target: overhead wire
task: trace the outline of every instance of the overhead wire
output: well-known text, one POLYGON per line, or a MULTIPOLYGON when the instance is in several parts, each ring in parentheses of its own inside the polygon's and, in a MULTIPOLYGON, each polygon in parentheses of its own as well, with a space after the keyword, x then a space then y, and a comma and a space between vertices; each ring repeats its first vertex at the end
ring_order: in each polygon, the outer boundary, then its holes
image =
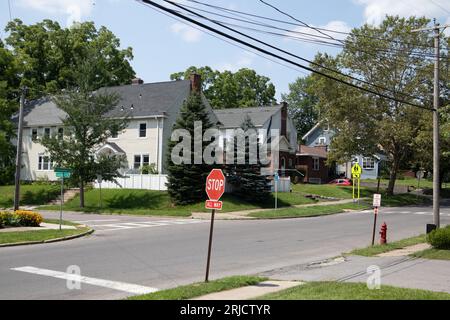
POLYGON ((170 14, 178 17, 188 22, 215 33, 221 36, 248 47, 281 60, 298 67, 325 77, 362 91, 372 94, 376 96, 422 109, 429 110, 435 110, 430 108, 404 100, 393 97, 383 93, 377 92, 369 88, 362 87, 352 83, 323 72, 301 64, 262 48, 224 32, 179 13, 172 9, 150 0, 141 0, 142 2, 154 7, 158 8, 170 14))
POLYGON ((236 33, 258 43, 283 53, 290 56, 306 62, 317 67, 322 68, 326 70, 349 78, 350 79, 361 82, 376 88, 396 94, 398 94, 415 99, 420 100, 416 97, 406 94, 398 92, 394 92, 391 90, 386 88, 355 77, 351 75, 345 74, 340 71, 324 66, 313 61, 309 60, 287 51, 279 48, 268 43, 260 40, 254 37, 248 35, 229 27, 223 25, 223 24, 216 22, 189 9, 183 8, 183 6, 174 2, 170 0, 164 0, 164 1, 182 9, 197 16, 208 20, 226 29, 236 33))

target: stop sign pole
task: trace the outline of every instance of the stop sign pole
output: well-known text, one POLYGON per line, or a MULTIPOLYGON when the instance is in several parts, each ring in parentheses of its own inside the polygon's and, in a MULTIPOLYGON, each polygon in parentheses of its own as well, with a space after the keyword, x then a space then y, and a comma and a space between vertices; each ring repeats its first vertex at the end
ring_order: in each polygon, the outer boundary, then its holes
POLYGON ((206 202, 206 208, 212 208, 211 213, 211 219, 209 239, 207 260, 206 273, 205 278, 205 282, 209 282, 209 277, 210 263, 212 243, 214 222, 216 207, 219 211, 222 208, 221 203, 219 200, 223 194, 225 190, 225 177, 221 169, 213 169, 208 176, 206 180, 206 192, 209 198, 206 202), (220 202, 220 206, 216 205, 213 204, 219 204, 220 202))

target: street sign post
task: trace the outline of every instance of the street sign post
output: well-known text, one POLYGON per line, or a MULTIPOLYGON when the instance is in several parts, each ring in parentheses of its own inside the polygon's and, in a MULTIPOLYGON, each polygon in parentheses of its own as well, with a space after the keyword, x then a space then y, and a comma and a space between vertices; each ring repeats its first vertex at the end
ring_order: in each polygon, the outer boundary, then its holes
POLYGON ((99 189, 100 205, 100 212, 102 209, 102 186, 101 188, 103 180, 103 179, 102 175, 97 175, 97 181, 99 185, 99 189))
POLYGON ((418 185, 417 189, 420 189, 420 182, 421 180, 424 176, 424 171, 420 170, 416 172, 416 177, 418 181, 418 185))
POLYGON ((274 174, 274 182, 275 198, 275 210, 277 210, 277 195, 278 191, 279 175, 277 170, 274 174))
POLYGON ((62 217, 64 198, 64 178, 70 178, 72 171, 71 169, 65 168, 55 168, 54 170, 56 177, 61 179, 61 185, 60 214, 60 222, 59 229, 61 232, 62 226, 61 228, 62 222, 62 217))
POLYGON ((225 191, 225 177, 221 169, 213 169, 207 177, 206 182, 206 192, 208 196, 209 200, 206 201, 205 206, 207 208, 212 209, 211 214, 211 220, 209 240, 208 248, 207 263, 206 269, 205 282, 209 282, 209 274, 211 253, 213 232, 214 222, 215 210, 220 210, 222 207, 222 202, 219 200, 225 191))
POLYGON ((378 212, 379 208, 381 205, 381 194, 374 194, 373 197, 374 218, 373 230, 372 239, 372 246, 374 245, 375 239, 375 235, 377 219, 378 212))
POLYGON ((352 167, 351 172, 352 170, 352 179, 353 191, 352 196, 353 194, 353 199, 355 202, 355 197, 359 202, 360 194, 360 178, 362 171, 362 170, 361 166, 357 163, 355 163, 352 167), (355 195, 355 181, 357 185, 357 198, 355 195))

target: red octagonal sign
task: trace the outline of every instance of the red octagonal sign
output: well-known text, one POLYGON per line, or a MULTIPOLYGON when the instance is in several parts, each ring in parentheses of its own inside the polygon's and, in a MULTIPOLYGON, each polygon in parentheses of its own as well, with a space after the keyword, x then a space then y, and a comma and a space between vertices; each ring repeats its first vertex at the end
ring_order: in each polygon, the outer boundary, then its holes
POLYGON ((206 182, 206 192, 210 200, 217 201, 218 201, 223 194, 225 190, 225 177, 221 169, 213 169, 207 177, 206 182))

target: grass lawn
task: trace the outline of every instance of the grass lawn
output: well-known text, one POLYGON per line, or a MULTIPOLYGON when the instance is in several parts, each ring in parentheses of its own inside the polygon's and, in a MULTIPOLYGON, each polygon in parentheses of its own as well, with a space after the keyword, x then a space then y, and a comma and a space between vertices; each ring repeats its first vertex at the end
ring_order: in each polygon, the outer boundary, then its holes
POLYGON ((388 196, 384 194, 382 194, 381 202, 381 206, 397 206, 418 205, 424 205, 431 204, 432 202, 429 198, 421 196, 419 196, 412 194, 406 193, 404 194, 397 194, 392 196, 388 196))
POLYGON ((431 248, 412 254, 412 256, 420 258, 431 259, 446 260, 450 260, 450 250, 442 250, 431 248))
MULTIPOLYGON (((77 229, 55 230, 37 230, 14 232, 0 232, 0 244, 13 243, 33 241, 42 241, 59 238, 77 235, 88 231, 91 229, 87 227, 83 227, 78 224, 67 221, 63 221, 62 225, 63 224, 68 225, 72 225, 77 226, 77 229)), ((53 219, 45 219, 44 222, 51 223, 59 224, 59 220, 53 219)))
POLYGON ((369 208, 369 205, 364 203, 359 204, 353 203, 347 203, 345 204, 326 205, 303 207, 298 208, 294 207, 267 211, 262 211, 251 213, 250 216, 260 218, 287 218, 304 217, 308 217, 326 215, 341 213, 348 209, 357 210, 364 210, 369 208))
MULTIPOLYGON (((60 193, 60 187, 55 185, 21 185, 20 194, 21 194, 20 201, 20 205, 40 205, 45 204, 56 198, 60 193)), ((13 206, 14 192, 14 186, 0 186, 0 208, 5 208, 13 206)))
POLYGON ((310 282, 305 284, 287 289, 279 292, 266 295, 257 299, 278 300, 431 300, 450 300, 450 294, 446 293, 429 291, 416 289, 411 289, 382 285, 379 290, 369 290, 365 283, 319 282, 310 282))
MULTIPOLYGON (((352 199, 352 187, 340 186, 325 184, 292 184, 292 188, 293 192, 303 194, 303 195, 308 194, 320 195, 326 197, 330 197, 342 199, 352 199)), ((361 187, 360 190, 360 197, 371 197, 374 192, 375 194, 375 188, 361 187)))
POLYGON ((201 296, 207 294, 241 287, 245 286, 254 285, 268 279, 254 276, 232 276, 208 282, 209 283, 201 282, 160 291, 153 293, 131 297, 127 299, 134 300, 183 300, 201 296))
MULTIPOLYGON (((64 210, 71 211, 100 212, 115 214, 157 215, 174 216, 190 216, 193 211, 201 212, 208 211, 204 206, 204 202, 190 205, 180 206, 172 206, 168 193, 164 191, 159 191, 128 189, 112 189, 102 190, 103 207, 100 211, 100 192, 97 188, 85 192, 85 202, 86 206, 83 210, 79 208, 79 196, 76 197, 64 205, 64 210)), ((230 195, 224 195, 221 200, 223 201, 223 208, 221 212, 239 211, 242 210, 273 207, 274 200, 271 196, 266 202, 255 204, 245 202, 238 198, 230 195)), ((314 203, 315 201, 298 194, 292 193, 278 193, 278 202, 279 206, 288 206, 298 204, 314 203)), ((59 205, 53 206, 44 206, 39 208, 45 210, 59 210, 59 205)))
MULTIPOLYGON (((418 182, 419 181, 415 178, 410 177, 406 177, 403 179, 397 179, 395 183, 395 185, 408 186, 413 186, 417 188, 418 182)), ((420 188, 432 188, 432 180, 422 179, 420 181, 420 188)), ((366 182, 378 184, 378 180, 376 179, 363 179, 365 180, 361 180, 361 182, 366 182)), ((387 186, 389 182, 389 179, 381 179, 379 184, 385 185, 387 186)))
POLYGON ((389 243, 389 242, 385 245, 377 245, 366 247, 367 248, 356 249, 348 253, 354 255, 369 256, 368 257, 377 255, 378 254, 398 249, 401 249, 405 247, 417 244, 426 242, 426 235, 419 235, 421 236, 412 237, 389 243))

